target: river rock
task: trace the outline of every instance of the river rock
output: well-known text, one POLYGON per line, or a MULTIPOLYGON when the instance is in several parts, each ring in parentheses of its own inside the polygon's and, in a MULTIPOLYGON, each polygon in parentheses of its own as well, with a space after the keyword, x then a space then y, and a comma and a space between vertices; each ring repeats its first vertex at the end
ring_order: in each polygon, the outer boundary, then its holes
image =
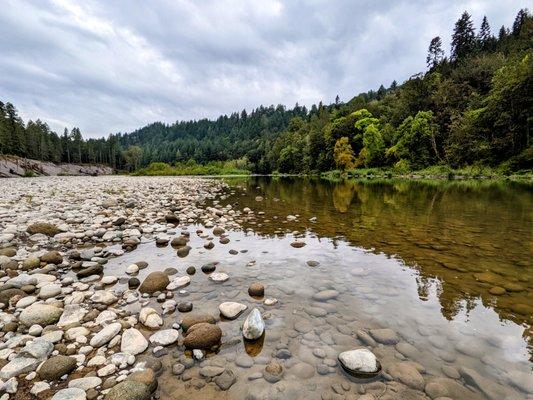
POLYGON ((460 373, 465 382, 470 385, 476 387, 483 393, 491 400, 512 399, 518 397, 517 393, 512 390, 501 385, 490 379, 484 377, 475 371, 469 368, 461 367, 459 370, 460 373))
POLYGON ((89 376, 81 378, 75 379, 69 381, 68 386, 70 388, 78 388, 86 391, 101 385, 102 383, 102 379, 98 377, 94 376, 89 376))
POLYGON ((122 335, 121 344, 121 352, 126 353, 133 355, 139 354, 145 351, 148 347, 148 342, 145 338, 140 331, 134 328, 129 328, 124 331, 122 335))
POLYGON ((381 369, 381 365, 373 353, 367 349, 355 349, 340 353, 338 358, 343 369, 351 375, 358 377, 368 377, 377 375, 381 369))
POLYGON ((87 396, 86 397, 86 393, 83 389, 77 388, 64 388, 66 389, 62 389, 55 393, 51 400, 86 400, 87 396))
POLYGON ((167 290, 174 290, 183 287, 187 286, 190 282, 191 280, 189 276, 184 276, 182 277, 177 277, 172 280, 166 287, 167 290))
POLYGON ((58 380, 64 375, 68 374, 73 371, 76 367, 76 360, 74 357, 70 357, 61 355, 56 356, 52 357, 45 361, 38 370, 38 374, 41 379, 48 380, 58 380))
POLYGON ((260 297, 264 295, 264 285, 258 282, 255 282, 251 284, 248 289, 248 292, 250 296, 260 297))
POLYGON ((148 400, 150 397, 150 392, 147 385, 143 383, 129 380, 125 380, 112 387, 110 391, 105 395, 105 400, 148 400))
POLYGON ((24 373, 28 373, 35 370, 39 365, 42 362, 32 357, 16 357, 7 363, 0 371, 0 378, 6 380, 24 373))
POLYGON ((145 293, 152 294, 155 292, 160 291, 164 291, 167 286, 170 282, 168 276, 162 272, 156 271, 149 274, 145 279, 139 288, 140 293, 145 293))
POLYGON ((164 329, 166 330, 161 330, 153 334, 149 339, 150 343, 161 346, 166 346, 174 343, 178 340, 179 336, 179 332, 174 329, 164 329))
POLYGON ((313 295, 313 299, 317 301, 321 301, 322 302, 337 298, 339 294, 339 292, 335 290, 331 289, 327 290, 325 290, 318 292, 313 295))
POLYGON ((398 343, 399 342, 399 338, 398 337, 394 331, 390 329, 373 329, 369 332, 373 339, 380 343, 388 345, 394 345, 398 343))
POLYGON ((111 291, 105 290, 99 290, 94 293, 91 297, 91 301, 95 302, 93 303, 98 303, 106 305, 110 305, 118 301, 118 299, 111 291))
POLYGON ((152 329, 156 329, 163 325, 163 321, 160 315, 154 309, 149 307, 146 307, 140 310, 139 318, 140 322, 145 326, 152 329))
POLYGON ((63 258, 59 252, 57 251, 49 251, 42 255, 40 258, 41 261, 46 263, 47 264, 61 264, 63 260, 63 258))
POLYGON ((62 314, 57 324, 58 328, 68 328, 80 325, 83 320, 83 317, 87 314, 87 310, 78 304, 69 304, 66 305, 62 314))
POLYGON ((243 330, 243 335, 246 339, 251 340, 255 340, 261 337, 265 329, 265 325, 260 312, 257 308, 254 308, 247 317, 243 325, 242 332, 243 330))
POLYGON ((22 311, 19 317, 19 322, 28 327, 37 324, 43 326, 43 327, 48 325, 55 324, 59 319, 63 313, 62 309, 51 305, 45 304, 34 303, 22 311))
POLYGON ((200 322, 193 325, 186 331, 186 336, 183 343, 187 348, 192 349, 208 349, 219 344, 221 339, 222 333, 221 329, 217 326, 213 324, 204 322, 200 322))
POLYGON ((266 381, 270 383, 275 383, 282 379, 284 370, 282 365, 278 363, 274 362, 269 362, 266 366, 263 372, 263 376, 266 381))
POLYGON ((225 273, 221 272, 215 272, 209 275, 209 279, 215 282, 224 282, 228 280, 229 279, 229 275, 225 273))
POLYGON ((214 379, 215 384, 222 390, 225 391, 229 389, 236 381, 237 379, 234 372, 233 371, 229 369, 225 369, 223 373, 218 376, 214 379))
POLYGON ((248 308, 246 305, 240 303, 234 302, 224 302, 219 305, 219 309, 221 314, 226 318, 232 320, 238 317, 242 312, 248 308))
POLYGON ((393 378, 414 389, 418 390, 423 391, 425 386, 425 382, 423 377, 418 370, 414 367, 412 363, 408 362, 401 362, 403 363, 398 363, 388 366, 387 371, 393 378))
POLYGON ((192 302, 181 302, 177 304, 177 308, 179 312, 184 313, 192 311, 193 307, 193 306, 192 302))
POLYGON ((184 316, 180 323, 180 325, 182 328, 185 333, 189 328, 198 323, 204 323, 215 324, 215 319, 212 315, 206 314, 192 314, 194 315, 190 315, 184 316))
POLYGON ((100 331, 91 339, 90 344, 93 347, 100 347, 112 340, 116 336, 118 335, 121 330, 122 326, 120 323, 116 322, 117 323, 112 323, 106 326, 100 331))

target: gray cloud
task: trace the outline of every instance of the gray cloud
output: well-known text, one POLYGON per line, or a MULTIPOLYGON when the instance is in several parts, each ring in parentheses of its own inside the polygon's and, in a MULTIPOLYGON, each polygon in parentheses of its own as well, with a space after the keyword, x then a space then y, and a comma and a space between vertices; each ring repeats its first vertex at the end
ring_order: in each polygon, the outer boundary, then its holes
POLYGON ((345 101, 360 92, 390 84, 395 79, 400 82, 417 72, 424 70, 426 49, 431 38, 439 34, 448 45, 453 24, 465 9, 472 14, 478 27, 483 15, 487 15, 495 34, 502 24, 509 26, 523 1, 460 0, 406 1, 344 0, 286 1, 270 0, 186 1, 158 0, 146 1, 3 0, 0 11, 0 100, 14 102, 24 118, 40 118, 60 133, 64 126, 79 126, 86 136, 96 137, 118 132, 128 132, 151 122, 210 117, 260 105, 331 102, 338 93, 345 101))

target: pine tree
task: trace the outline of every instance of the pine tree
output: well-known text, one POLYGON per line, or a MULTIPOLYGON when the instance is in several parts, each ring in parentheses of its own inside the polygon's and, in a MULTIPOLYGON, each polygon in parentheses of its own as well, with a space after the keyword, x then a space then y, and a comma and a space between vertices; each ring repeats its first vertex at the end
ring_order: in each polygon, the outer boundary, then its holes
POLYGON ((498 38, 499 41, 503 41, 508 35, 509 34, 508 31, 504 25, 502 25, 499 31, 498 38))
POLYGON ((455 25, 452 37, 451 50, 451 59, 455 61, 460 59, 471 53, 475 48, 475 32, 470 14, 465 11, 455 25))
POLYGON ((438 36, 432 39, 429 46, 428 50, 428 54, 426 60, 427 66, 430 70, 435 67, 443 60, 444 56, 444 52, 442 49, 442 39, 438 36))
POLYGON ((515 19, 513 24, 512 31, 513 36, 518 36, 520 33, 523 24, 528 15, 528 10, 526 9, 520 9, 515 19))
POLYGON ((482 47, 487 45, 491 38, 490 26, 488 22, 488 20, 486 16, 484 16, 481 25, 480 30, 478 36, 478 40, 482 47))

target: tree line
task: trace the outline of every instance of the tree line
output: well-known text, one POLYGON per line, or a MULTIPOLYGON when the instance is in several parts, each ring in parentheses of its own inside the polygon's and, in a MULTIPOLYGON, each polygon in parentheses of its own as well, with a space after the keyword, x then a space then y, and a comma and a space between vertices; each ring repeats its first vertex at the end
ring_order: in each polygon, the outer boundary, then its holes
POLYGON ((156 122, 130 133, 110 135, 106 138, 84 140, 79 129, 66 130, 60 137, 39 120, 24 124, 11 104, 0 103, 0 152, 49 161, 104 163, 116 168, 133 170, 155 162, 204 164, 214 161, 239 160, 253 172, 309 173, 337 169, 346 170, 362 167, 387 167, 404 171, 421 169, 434 165, 447 165, 457 167, 476 164, 500 166, 512 171, 531 168, 533 156, 530 129, 532 119, 533 67, 533 19, 526 8, 518 12, 511 28, 503 26, 494 35, 486 16, 476 32, 471 16, 465 11, 455 24, 451 37, 451 47, 447 57, 441 36, 431 39, 426 60, 427 71, 412 76, 401 84, 393 83, 358 95, 346 102, 341 102, 338 96, 332 104, 325 105, 320 103, 309 108, 297 104, 292 109, 281 106, 259 107, 249 112, 245 110, 211 120, 207 119, 184 121, 168 124, 156 122))

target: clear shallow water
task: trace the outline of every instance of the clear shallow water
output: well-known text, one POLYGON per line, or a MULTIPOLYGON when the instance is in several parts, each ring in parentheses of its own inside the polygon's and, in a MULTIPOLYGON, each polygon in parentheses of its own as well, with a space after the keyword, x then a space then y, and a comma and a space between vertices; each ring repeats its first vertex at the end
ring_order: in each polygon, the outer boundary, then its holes
MULTIPOLYGON (((233 189, 222 202, 240 210, 247 206, 256 212, 241 221, 250 232, 229 232, 230 243, 205 250, 202 239, 194 234, 198 226, 190 226, 192 250, 187 258, 179 258, 171 247, 157 248, 154 243, 143 244, 136 250, 109 262, 105 273, 123 276, 126 265, 139 260, 147 261, 150 267, 140 272, 139 279, 156 269, 177 268, 179 277, 190 264, 198 267, 183 299, 194 303, 193 313, 206 312, 218 316, 218 305, 224 301, 239 301, 250 308, 235 321, 220 321, 219 325, 224 333, 221 351, 203 363, 226 366, 235 372, 238 381, 225 393, 198 377, 199 364, 187 371, 192 379, 184 382, 170 372, 175 359, 171 354, 161 358, 166 369, 159 381, 160 398, 240 398, 318 399, 332 393, 333 384, 350 384, 344 395, 356 396, 362 391, 391 398, 424 398, 423 387, 417 390, 389 382, 382 376, 372 383, 362 382, 347 376, 334 362, 339 352, 364 345, 358 333, 377 328, 391 328, 403 343, 414 346, 414 351, 402 356, 398 350, 406 347, 379 344, 371 347, 382 363, 385 370, 401 362, 416 362, 426 384, 437 378, 453 374, 462 368, 472 369, 514 398, 528 398, 508 375, 516 370, 531 375, 530 351, 531 313, 516 312, 511 305, 520 304, 531 308, 531 192, 529 188, 510 186, 427 185, 420 183, 368 184, 351 182, 338 184, 314 181, 255 179, 232 182, 233 189), (248 311, 256 305, 266 317, 267 329, 263 344, 247 348, 239 330, 248 311), (273 385, 263 380, 247 380, 273 359, 285 365, 285 377, 280 383, 273 385), (246 294, 252 281, 261 281, 266 287, 266 297, 276 297, 280 303, 269 308, 246 294), (222 284, 212 282, 199 270, 202 264, 218 261, 217 271, 230 274, 230 280, 222 284), (340 295, 325 302, 314 300, 317 292, 334 288, 340 295), (298 249, 291 246, 294 230, 306 246, 298 249), (512 288, 499 297, 489 293, 493 286, 512 288), (284 361, 275 358, 279 349, 288 349, 292 356, 284 361), (253 356, 252 366, 244 369, 241 365, 248 353, 253 356), (323 363, 330 366, 329 373, 322 375, 318 372, 323 363), (299 215, 298 221, 286 222, 288 214, 299 215), (312 354, 317 348, 327 355, 322 359, 312 354), (307 260, 319 261, 319 266, 309 267, 307 260), (229 249, 248 252, 230 255, 229 249), (261 202, 254 199, 257 195, 265 197, 261 202), (317 216, 315 223, 307 220, 317 216)), ((465 382, 464 377, 454 381, 464 389, 463 398, 490 398, 494 391, 465 382)), ((165 318, 168 326, 182 317, 177 312, 165 318)))

